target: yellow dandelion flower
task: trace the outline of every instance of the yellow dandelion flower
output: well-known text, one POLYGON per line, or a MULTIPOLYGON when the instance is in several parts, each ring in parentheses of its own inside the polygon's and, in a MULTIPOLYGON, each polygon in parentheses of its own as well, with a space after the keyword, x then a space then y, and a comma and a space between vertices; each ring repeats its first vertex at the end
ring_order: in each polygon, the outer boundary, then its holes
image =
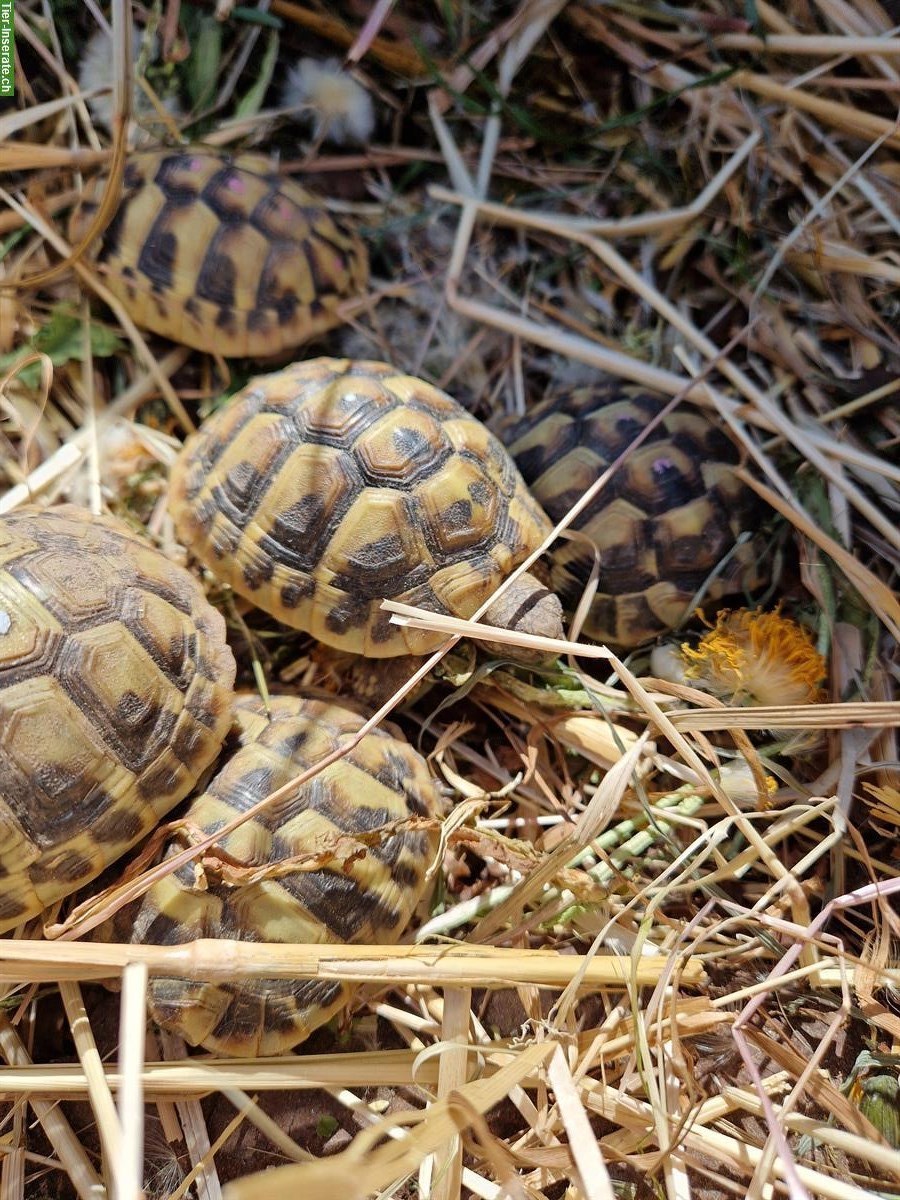
POLYGON ((779 611, 764 612, 741 609, 719 613, 715 624, 695 648, 683 644, 682 653, 687 664, 685 676, 707 690, 734 703, 752 706, 810 704, 822 699, 820 687, 826 672, 826 663, 815 647, 809 633, 794 621, 781 615, 779 611))

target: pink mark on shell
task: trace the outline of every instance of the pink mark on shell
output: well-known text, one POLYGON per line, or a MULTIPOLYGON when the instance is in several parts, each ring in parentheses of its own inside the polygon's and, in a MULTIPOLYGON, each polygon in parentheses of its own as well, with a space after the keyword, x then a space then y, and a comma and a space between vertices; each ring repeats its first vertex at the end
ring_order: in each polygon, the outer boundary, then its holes
POLYGON ((286 201, 280 201, 277 206, 277 212, 280 219, 287 221, 291 215, 291 208, 286 201))
POLYGON ((674 464, 671 458, 666 457, 662 457, 654 460, 652 464, 652 470, 654 474, 659 475, 664 474, 673 468, 674 464))
POLYGON ((189 166, 189 170, 194 172, 199 171, 202 167, 202 159, 195 157, 190 160, 189 166))
POLYGON ((246 182, 238 176, 233 175, 228 178, 227 186, 228 190, 236 194, 242 194, 246 192, 246 182))

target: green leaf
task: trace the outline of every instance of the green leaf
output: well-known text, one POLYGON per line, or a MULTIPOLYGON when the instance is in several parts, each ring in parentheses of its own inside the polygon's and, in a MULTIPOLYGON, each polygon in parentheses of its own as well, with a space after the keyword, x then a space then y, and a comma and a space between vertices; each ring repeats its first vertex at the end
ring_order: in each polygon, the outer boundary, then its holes
POLYGON ((242 6, 237 6, 231 10, 231 19, 240 20, 246 23, 259 25, 278 30, 283 29, 283 23, 278 17, 263 11, 242 6))
POLYGON ((192 50, 187 63, 186 78, 187 86, 193 109, 201 110, 208 106, 214 95, 221 62, 222 40, 222 24, 210 15, 203 15, 199 21, 197 30, 192 41, 192 50))
MULTIPOLYGON (((47 355, 55 366, 61 366, 71 361, 81 361, 83 357, 82 318, 67 305, 61 304, 54 307, 46 324, 32 336, 28 343, 7 354, 0 356, 0 374, 5 374, 13 365, 26 357, 33 350, 47 355)), ((92 322, 90 326, 90 344, 92 357, 109 357, 119 353, 125 345, 114 332, 106 327, 92 322)), ((25 387, 36 388, 40 380, 40 363, 32 363, 18 374, 17 378, 25 387)))
MULTIPOLYGON (((82 318, 65 304, 54 306, 49 320, 31 339, 31 348, 47 354, 56 367, 70 361, 83 359, 83 345, 82 318)), ((110 329, 98 324, 90 323, 90 344, 92 356, 108 357, 123 349, 123 343, 110 329)))
POLYGON ((266 92, 271 82, 278 54, 279 44, 279 37, 277 31, 272 31, 269 35, 266 48, 260 68, 260 73, 253 85, 236 106, 236 117, 245 117, 254 115, 260 110, 266 92))
POLYGON ((319 1137, 323 1139, 328 1139, 335 1133, 339 1126, 338 1120, 331 1115, 326 1114, 319 1117, 316 1124, 316 1132, 319 1137))

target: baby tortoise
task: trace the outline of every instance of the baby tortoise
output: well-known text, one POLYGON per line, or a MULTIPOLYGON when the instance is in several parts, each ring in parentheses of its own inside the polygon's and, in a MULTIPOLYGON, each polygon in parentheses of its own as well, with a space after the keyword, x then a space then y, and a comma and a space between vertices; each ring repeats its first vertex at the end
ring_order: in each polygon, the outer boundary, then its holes
MULTIPOLYGON (((158 881, 135 906, 118 915, 118 924, 135 943, 178 944, 206 937, 290 943, 396 943, 425 892, 427 871, 437 851, 440 800, 424 759, 400 737, 380 728, 286 799, 244 822, 203 856, 200 867, 190 863, 158 881)), ((248 978, 235 981, 202 981, 155 976, 150 980, 149 1009, 158 1024, 209 1050, 242 1056, 280 1054, 298 1044, 348 1002, 350 986, 330 981, 248 978)), ((196 839, 213 832, 322 759, 359 730, 365 717, 342 704, 318 698, 273 697, 269 718, 257 696, 241 696, 235 706, 237 732, 233 752, 202 794, 190 803, 180 825, 196 839)), ((176 838, 170 843, 169 854, 182 847, 176 838)))
POLYGON ((8 930, 88 882, 154 828, 161 817, 186 795, 217 755, 230 725, 235 662, 225 640, 225 620, 207 601, 196 579, 117 521, 65 505, 48 511, 25 507, 0 520, 0 932, 8 930))
MULTIPOLYGON (((468 619, 518 565, 537 549, 552 527, 504 448, 488 429, 445 393, 384 363, 316 358, 253 381, 188 439, 171 472, 170 507, 179 539, 222 582, 286 625, 308 632, 329 646, 374 658, 430 653, 446 636, 394 626, 379 604, 387 598, 468 619)), ((528 572, 514 582, 488 617, 495 625, 562 637, 560 600, 528 572)))
MULTIPOLYGON (((226 356, 266 357, 293 347, 340 324, 339 304, 367 289, 369 274, 367 250, 349 223, 329 214, 318 199, 290 179, 273 174, 261 157, 231 157, 219 151, 190 147, 182 151, 163 150, 132 155, 126 164, 122 194, 113 218, 91 251, 101 279, 138 326, 192 347, 226 356)), ((104 181, 98 178, 89 186, 70 223, 69 236, 73 244, 82 241, 99 203, 104 181)))
MULTIPOLYGON (((667 416, 620 466, 594 500, 569 527, 589 539, 599 553, 599 584, 584 631, 590 638, 624 647, 636 647, 676 627, 690 612, 691 603, 703 587, 704 602, 765 585, 768 571, 758 532, 763 510, 754 493, 733 473, 740 456, 733 443, 709 417, 686 403, 667 416)), ((495 425, 531 491, 553 521, 559 521, 664 407, 668 399, 615 381, 573 391, 537 404, 524 417, 504 419, 495 425)), ((575 608, 596 560, 591 547, 574 540, 558 542, 551 553, 551 582, 566 604, 575 608)))

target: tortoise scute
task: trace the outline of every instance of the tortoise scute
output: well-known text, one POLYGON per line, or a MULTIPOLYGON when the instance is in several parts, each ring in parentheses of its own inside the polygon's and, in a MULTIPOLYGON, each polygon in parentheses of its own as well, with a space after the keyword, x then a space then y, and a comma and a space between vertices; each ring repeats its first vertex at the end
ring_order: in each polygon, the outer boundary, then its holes
POLYGON ((0 875, 2 891, 13 897, 0 912, 0 932, 91 880, 144 835, 188 791, 216 755, 230 723, 230 696, 235 670, 222 618, 208 603, 195 580, 117 522, 67 506, 50 510, 22 509, 0 521, 0 713, 0 875))
MULTIPOLYGON (((364 245, 349 225, 330 215, 318 201, 293 181, 278 177, 264 160, 250 156, 235 158, 211 150, 191 149, 181 152, 166 150, 135 154, 128 162, 122 195, 112 221, 92 251, 107 286, 138 325, 201 350, 229 356, 266 356, 288 349, 341 323, 340 303, 364 291, 368 283, 368 259, 364 245)), ((72 218, 69 233, 74 242, 82 239, 99 203, 103 181, 97 180, 88 190, 72 218)))
MULTIPOLYGON (((768 577, 759 532, 761 508, 753 492, 734 475, 738 450, 711 418, 686 406, 668 414, 637 449, 629 448, 668 400, 617 383, 605 383, 541 402, 524 417, 497 422, 498 430, 534 496, 554 521, 560 520, 608 468, 629 451, 602 490, 571 525, 595 546, 600 570, 597 593, 584 629, 590 637, 630 648, 675 628, 689 613, 695 595, 705 587, 705 602, 763 585, 768 577), (740 543, 742 533, 754 535, 740 543)), ((596 562, 590 547, 574 542, 559 542, 553 551, 551 579, 555 589, 571 608, 578 603, 596 562)))
MULTIPOLYGON (((316 358, 255 381, 188 440, 173 469, 169 502, 179 537, 224 583, 283 622, 338 648, 375 657, 428 653, 443 637, 395 626, 380 606, 386 597, 465 618, 471 616, 514 568, 538 546, 551 527, 500 442, 448 395, 383 363, 316 358)), ((548 634, 559 636, 558 622, 548 634)))
MULTIPOLYGON (((424 893, 427 869, 437 848, 438 796, 424 760, 403 740, 379 729, 289 797, 259 813, 222 838, 217 848, 242 869, 264 868, 261 879, 244 882, 216 871, 214 850, 206 854, 202 881, 189 865, 159 880, 136 906, 121 915, 117 929, 135 941, 174 945, 200 937, 290 942, 397 941, 424 893), (289 860, 325 854, 325 863, 311 870, 291 870, 289 860)), ((158 1023, 211 1050, 242 1055, 279 1053, 297 1044, 347 1001, 348 990, 321 982, 262 979, 199 982, 155 977, 150 984, 150 1008, 158 1023)), ((364 716, 332 701, 275 697, 269 718, 256 697, 244 697, 237 704, 238 745, 201 796, 191 802, 184 819, 204 832, 214 832, 337 748, 362 727, 364 716)))

